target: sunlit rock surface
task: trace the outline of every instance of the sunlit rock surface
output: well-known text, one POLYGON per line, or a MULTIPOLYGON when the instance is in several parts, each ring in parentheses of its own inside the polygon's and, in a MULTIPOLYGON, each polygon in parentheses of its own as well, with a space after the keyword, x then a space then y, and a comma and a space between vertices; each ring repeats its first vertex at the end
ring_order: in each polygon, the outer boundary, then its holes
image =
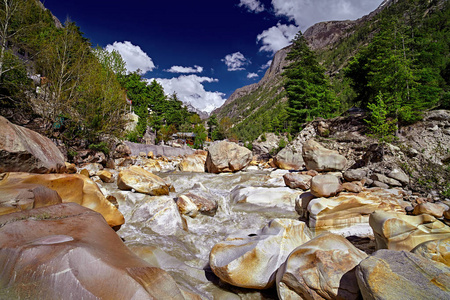
POLYGON ((97 184, 85 176, 77 174, 41 174, 21 173, 11 172, 6 175, 4 179, 0 183, 0 192, 4 189, 11 191, 15 189, 19 190, 25 187, 41 186, 56 191, 61 198, 63 203, 72 202, 91 209, 100 213, 111 227, 124 224, 124 218, 121 212, 112 204, 107 200, 97 185, 97 184))
POLYGON ((354 269, 367 254, 359 250, 346 239, 341 236, 325 232, 293 250, 285 262, 278 271, 277 276, 277 287, 279 299, 358 299, 360 295, 359 289, 354 269))
POLYGON ((303 190, 307 190, 310 188, 311 184, 311 180, 313 177, 311 176, 298 173, 288 173, 283 176, 284 181, 286 185, 287 186, 294 189, 299 188, 303 190))
POLYGON ((301 149, 298 149, 293 146, 288 146, 283 149, 278 153, 277 154, 274 159, 274 162, 278 168, 288 170, 300 170, 304 168, 305 163, 303 159, 301 149))
POLYGON ((302 153, 305 163, 307 170, 326 171, 339 171, 343 170, 347 162, 347 159, 336 151, 327 149, 317 142, 310 138, 303 146, 302 153))
POLYGON ((235 143, 223 141, 212 144, 208 149, 208 155, 206 161, 206 170, 210 173, 233 172, 241 170, 247 166, 252 160, 252 153, 250 150, 235 143))
POLYGON ((286 219, 275 219, 259 231, 252 232, 248 230, 239 234, 229 236, 226 240, 217 244, 212 248, 210 256, 210 265, 214 273, 222 280, 233 285, 247 288, 264 289, 274 285, 276 271, 285 260, 292 250, 311 239, 311 235, 305 223, 298 221, 286 219))
POLYGON ((332 175, 317 175, 311 179, 311 193, 317 197, 328 197, 336 195, 340 187, 340 183, 338 178, 336 176, 332 175))
POLYGON ((118 188, 122 190, 129 190, 133 189, 140 193, 148 194, 153 196, 164 195, 169 195, 169 186, 164 180, 157 176, 139 167, 135 166, 131 166, 131 167, 120 172, 118 176, 117 183, 118 188))
POLYGON ((195 154, 185 156, 178 166, 178 167, 180 171, 189 172, 201 172, 199 173, 205 172, 205 166, 207 154, 197 153, 195 154))
POLYGON ((358 283, 364 299, 415 299, 419 300, 424 299, 450 299, 450 268, 444 265, 422 257, 418 255, 405 251, 380 250, 363 260, 356 269, 358 283))
POLYGON ((43 173, 63 172, 65 169, 65 163, 63 154, 50 139, 28 129, 11 123, 0 115, 0 172, 20 172, 43 173))
POLYGON ((357 194, 351 193, 340 193, 338 196, 330 198, 317 198, 310 201, 307 208, 309 215, 309 227, 317 233, 328 231, 346 236, 354 235, 362 237, 373 236, 373 232, 369 224, 369 218, 370 214, 377 210, 382 210, 403 213, 405 212, 398 202, 403 198, 394 191, 385 190, 377 188, 369 189, 357 194))
POLYGON ((450 234, 448 238, 446 238, 437 240, 433 240, 420 244, 414 248, 411 252, 422 256, 428 259, 439 262, 443 263, 450 267, 450 234))
POLYGON ((188 291, 182 291, 168 273, 140 259, 132 253, 98 213, 73 203, 69 203, 1 216, 0 217, 0 262, 2 269, 0 273, 0 295, 2 299, 201 299, 188 291))
POLYGON ((410 251, 418 245, 427 241, 446 238, 450 236, 450 227, 430 215, 410 216, 389 211, 376 211, 370 216, 369 223, 373 230, 376 239, 377 249, 403 250, 410 251))

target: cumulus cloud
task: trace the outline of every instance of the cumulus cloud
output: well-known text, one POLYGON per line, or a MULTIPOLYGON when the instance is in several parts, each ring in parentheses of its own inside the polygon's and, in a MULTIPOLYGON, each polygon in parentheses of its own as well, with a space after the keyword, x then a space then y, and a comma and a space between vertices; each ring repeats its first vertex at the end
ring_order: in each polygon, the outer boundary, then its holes
POLYGON ((253 78, 259 77, 260 76, 256 73, 248 73, 247 76, 248 79, 252 79, 253 78))
POLYGON ((177 73, 199 73, 203 72, 203 67, 195 65, 194 67, 173 66, 169 69, 165 70, 166 72, 177 73))
POLYGON ((381 4, 383 0, 272 0, 272 3, 275 14, 279 16, 284 16, 295 22, 300 28, 303 31, 314 24, 322 21, 356 19, 376 9, 381 4))
POLYGON ((112 45, 108 44, 105 48, 105 50, 111 52, 114 50, 118 51, 121 55, 126 64, 126 68, 128 72, 133 72, 139 70, 144 74, 149 71, 151 71, 156 67, 151 59, 139 46, 133 45, 130 41, 120 42, 115 41, 112 45))
POLYGON ((257 0, 240 0, 239 6, 242 7, 242 6, 246 7, 249 11, 257 13, 264 11, 264 5, 262 4, 257 0))
MULTIPOLYGON (((155 78, 155 80, 161 84, 168 95, 172 94, 175 92, 181 101, 185 103, 189 103, 196 108, 202 111, 210 112, 224 103, 226 99, 224 99, 225 94, 217 91, 206 91, 203 83, 207 83, 218 82, 218 79, 207 77, 202 77, 195 75, 181 75, 181 76, 169 79, 155 78)), ((147 79, 150 82, 154 79, 147 79)))
POLYGON ((277 25, 270 28, 264 31, 257 36, 257 42, 262 43, 263 46, 260 47, 259 51, 263 51, 270 52, 274 53, 283 48, 289 45, 299 30, 299 27, 292 25, 287 25, 279 23, 277 25))
POLYGON ((272 62, 272 60, 269 60, 268 62, 260 67, 261 70, 265 70, 265 69, 269 68, 272 62))
POLYGON ((245 58, 243 54, 239 52, 237 52, 230 54, 226 55, 224 59, 221 60, 227 65, 228 71, 232 71, 245 70, 244 66, 249 64, 250 62, 249 60, 245 58))

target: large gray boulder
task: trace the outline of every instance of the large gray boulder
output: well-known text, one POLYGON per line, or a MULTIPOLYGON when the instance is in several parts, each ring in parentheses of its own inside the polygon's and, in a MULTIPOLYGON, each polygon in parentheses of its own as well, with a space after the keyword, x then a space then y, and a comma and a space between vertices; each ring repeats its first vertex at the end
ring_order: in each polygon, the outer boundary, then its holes
POLYGON ((206 161, 206 170, 210 173, 235 172, 241 170, 247 166, 252 160, 252 153, 250 150, 235 143, 224 141, 212 144, 208 149, 208 155, 206 161))
POLYGON ((51 140, 33 131, 23 127, 12 124, 5 117, 0 116, 0 173, 5 172, 19 172, 42 173, 62 173, 65 169, 65 161, 63 155, 51 140))
POLYGON ((402 251, 384 250, 380 250, 362 261, 356 269, 356 273, 359 287, 365 300, 376 299, 397 299, 401 300, 406 299, 410 300, 417 299, 450 299, 450 268, 443 264, 432 261, 410 252, 402 251))
POLYGON ((302 152, 306 167, 308 170, 325 171, 339 171, 343 170, 347 162, 346 158, 338 153, 337 151, 327 149, 312 139, 309 139, 303 146, 302 152))

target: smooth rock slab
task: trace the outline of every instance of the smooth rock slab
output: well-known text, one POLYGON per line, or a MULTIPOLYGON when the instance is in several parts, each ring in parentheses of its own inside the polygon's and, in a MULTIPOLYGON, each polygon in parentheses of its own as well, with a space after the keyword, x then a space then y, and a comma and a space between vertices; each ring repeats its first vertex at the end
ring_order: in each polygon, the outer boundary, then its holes
POLYGON ((318 236, 293 250, 285 262, 280 268, 277 273, 277 287, 279 299, 356 299, 360 298, 360 294, 354 268, 368 256, 354 246, 344 237, 329 233, 325 233, 318 236))
POLYGON ((63 203, 72 202, 91 209, 102 214, 102 215, 111 227, 122 225, 125 221, 123 216, 119 210, 110 202, 105 197, 95 182, 85 176, 78 174, 38 174, 11 172, 6 175, 4 179, 0 183, 0 194, 3 189, 9 190, 22 189, 27 186, 41 186, 56 191, 63 203))
POLYGON ((274 284, 275 280, 276 271, 286 259, 292 250, 310 240, 311 235, 305 223, 299 221, 287 219, 274 219, 266 226, 259 231, 252 233, 246 233, 229 236, 226 240, 215 245, 212 249, 210 255, 210 266, 214 273, 222 280, 233 285, 246 288, 263 289, 269 288, 274 284))
POLYGON ((420 244, 411 251, 416 254, 420 255, 428 259, 442 263, 450 267, 450 234, 449 237, 444 239, 430 241, 420 244))
POLYGON ((370 215, 369 223, 373 230, 376 241, 377 250, 378 249, 403 250, 410 251, 418 245, 427 241, 441 239, 448 237, 450 234, 450 227, 430 215, 409 216, 404 214, 386 211, 377 211, 370 215))
POLYGON ((137 166, 132 166, 128 169, 124 170, 119 173, 117 181, 118 188, 122 190, 129 190, 133 189, 138 192, 154 196, 165 195, 169 195, 170 186, 164 180, 157 176, 137 166))
POLYGON ((185 295, 168 273, 145 262, 132 253, 123 243, 119 237, 108 225, 100 214, 73 203, 68 203, 0 216, 0 264, 2 268, 0 272, 0 295, 4 299, 193 299, 185 295))
POLYGON ((437 299, 450 299, 450 268, 441 263, 437 263, 412 253, 404 251, 380 250, 362 261, 356 269, 358 284, 365 300, 378 299, 408 300, 437 299))

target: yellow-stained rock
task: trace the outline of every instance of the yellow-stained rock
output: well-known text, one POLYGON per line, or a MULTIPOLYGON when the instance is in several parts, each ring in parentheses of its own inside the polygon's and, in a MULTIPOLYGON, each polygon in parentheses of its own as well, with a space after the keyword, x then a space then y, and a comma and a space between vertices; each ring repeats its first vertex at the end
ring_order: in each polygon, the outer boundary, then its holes
POLYGON ((183 172, 198 172, 200 173, 205 172, 205 166, 207 155, 201 154, 191 154, 193 155, 189 155, 185 156, 178 166, 179 170, 183 172))
POLYGON ((77 169, 75 164, 71 163, 65 162, 66 169, 66 173, 70 174, 74 174, 77 173, 77 169))
POLYGON ((97 173, 97 174, 103 182, 108 183, 113 183, 115 180, 113 176, 110 172, 105 170, 102 170, 97 173))
POLYGON ((20 188, 26 185, 36 186, 37 185, 43 186, 49 189, 56 191, 61 198, 63 203, 72 202, 91 209, 102 214, 105 219, 111 227, 124 224, 124 218, 114 205, 109 202, 102 193, 96 183, 84 176, 79 174, 36 174, 15 172, 13 173, 8 173, 0 183, 0 191, 3 189, 11 189, 20 188))
POLYGON ((85 177, 90 178, 90 175, 88 170, 84 169, 82 169, 79 174, 85 177))
POLYGON ((446 207, 444 205, 440 205, 433 203, 427 202, 419 204, 415 207, 412 213, 414 215, 428 214, 438 218, 442 217, 444 213, 446 207))
POLYGON ((140 193, 148 194, 154 196, 164 195, 168 195, 170 186, 164 180, 157 176, 137 166, 132 166, 128 169, 124 170, 120 172, 118 176, 117 183, 119 189, 124 190, 129 190, 133 189, 140 193))
POLYGON ((431 260, 443 263, 450 267, 450 236, 447 238, 438 240, 434 240, 423 243, 414 248, 411 252, 422 256, 431 260))
POLYGON ((376 241, 377 249, 402 250, 410 251, 418 245, 427 241, 441 239, 449 237, 450 233, 450 227, 430 215, 409 216, 404 214, 385 211, 376 211, 370 215, 369 223, 373 230, 376 241))

